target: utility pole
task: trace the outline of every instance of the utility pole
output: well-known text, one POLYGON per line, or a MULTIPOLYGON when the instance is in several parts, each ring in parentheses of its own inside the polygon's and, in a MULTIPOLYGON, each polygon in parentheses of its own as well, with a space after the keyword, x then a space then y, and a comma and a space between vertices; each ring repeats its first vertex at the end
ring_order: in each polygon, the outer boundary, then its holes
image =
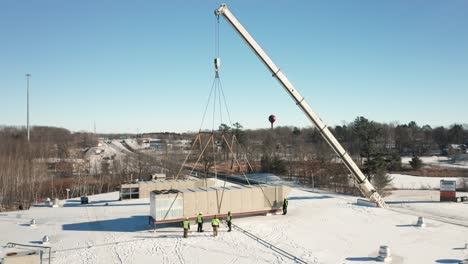
POLYGON ((30 141, 30 136, 29 119, 29 79, 31 76, 32 75, 28 73, 27 75, 26 73, 27 81, 27 136, 28 144, 30 141))
MULTIPOLYGON (((32 171, 32 159, 31 155, 30 138, 29 110, 29 80, 31 76, 32 75, 28 73, 25 75, 27 79, 27 142, 28 140, 27 151, 28 162, 27 164, 28 176, 29 178, 32 178, 33 182, 35 181, 35 177, 34 173, 32 177, 31 177, 32 171)), ((37 202, 37 190, 36 192, 36 204, 37 202)))

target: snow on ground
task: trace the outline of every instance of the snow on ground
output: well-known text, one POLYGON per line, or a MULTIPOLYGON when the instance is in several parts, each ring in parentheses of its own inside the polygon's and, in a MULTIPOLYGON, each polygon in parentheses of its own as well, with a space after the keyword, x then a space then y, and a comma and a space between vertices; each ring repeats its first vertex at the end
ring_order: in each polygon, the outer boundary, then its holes
POLYGON ((101 161, 102 163, 104 157, 114 157, 118 159, 122 158, 126 154, 117 147, 111 144, 106 143, 104 140, 100 140, 99 143, 99 147, 95 147, 92 149, 99 149, 103 151, 102 153, 98 154, 94 154, 94 152, 90 151, 88 151, 88 156, 90 163, 90 171, 92 174, 101 172, 100 171, 101 165, 101 161))
POLYGON ((283 184, 288 185, 292 183, 287 181, 271 173, 253 173, 251 174, 239 175, 235 176, 231 176, 231 178, 236 178, 240 180, 245 180, 246 177, 250 181, 254 181, 254 182, 270 184, 283 184))
POLYGON ((392 183, 392 187, 398 189, 440 189, 440 180, 457 180, 457 186, 462 186, 460 185, 464 178, 446 177, 433 177, 413 176, 401 174, 389 174, 393 179, 392 183))
MULTIPOLYGON (((152 232, 147 224, 149 209, 148 199, 118 201, 118 192, 90 196, 90 205, 80 205, 78 197, 63 202, 63 207, 53 208, 38 206, 26 211, 9 212, 0 214, 0 245, 4 245, 8 242, 35 244, 45 235, 50 235, 51 241, 53 263, 205 263, 293 263, 293 261, 236 230, 229 233, 223 227, 218 238, 211 237, 211 228, 207 222, 204 226, 205 233, 192 232, 196 229, 194 225, 188 239, 182 238, 182 229, 178 226, 160 226, 156 233, 152 232), (37 220, 38 225, 34 229, 26 224, 33 218, 37 220)), ((394 255, 393 263, 449 263, 468 258, 468 250, 462 248, 467 241, 468 231, 466 227, 428 219, 426 229, 415 228, 416 216, 390 210, 356 206, 356 197, 324 193, 317 193, 305 190, 293 189, 289 195, 289 209, 287 215, 259 216, 244 218, 234 218, 234 223, 244 229, 282 249, 310 263, 377 263, 375 258, 380 245, 388 245, 394 255)), ((438 210, 442 211, 449 210, 459 214, 466 214, 468 204, 437 203, 438 210)), ((399 199, 398 194, 394 194, 395 201, 399 199)), ((468 219, 460 220, 468 225, 468 219)), ((397 204, 390 204, 395 208, 401 205, 397 204)))
POLYGON ((133 154, 133 152, 132 152, 120 142, 122 140, 111 140, 111 141, 108 145, 116 150, 121 152, 125 154, 133 154))
MULTIPOLYGON (((421 156, 423 157, 419 157, 423 162, 426 165, 445 167, 457 168, 461 168, 468 169, 468 160, 462 160, 454 161, 449 158, 445 156, 421 156)), ((413 157, 402 157, 401 160, 402 160, 402 164, 407 165, 409 165, 409 160, 410 162, 413 157)))
MULTIPOLYGON (((213 181, 214 181, 214 185, 212 186, 217 187, 223 187, 236 186, 240 186, 237 184, 233 183, 218 179, 212 178, 209 179, 213 181)), ((199 180, 199 178, 193 177, 189 177, 191 178, 199 180)))
POLYGON ((138 143, 136 139, 125 139, 126 144, 131 147, 131 148, 135 150, 139 150, 149 148, 149 143, 142 143, 141 145, 139 144, 138 143))
MULTIPOLYGON (((468 202, 463 203, 439 202, 440 198, 440 194, 439 191, 431 190, 398 190, 394 191, 393 190, 391 195, 385 198, 386 202, 395 210, 419 216, 421 216, 446 222, 460 225, 468 227, 468 202)), ((468 193, 461 192, 457 192, 457 196, 468 196, 468 193)))

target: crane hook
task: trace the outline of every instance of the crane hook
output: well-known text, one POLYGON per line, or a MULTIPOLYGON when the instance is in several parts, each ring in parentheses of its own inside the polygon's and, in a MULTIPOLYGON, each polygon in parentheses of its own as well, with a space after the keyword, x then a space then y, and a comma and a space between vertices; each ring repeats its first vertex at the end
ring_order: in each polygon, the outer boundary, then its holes
POLYGON ((219 76, 220 64, 220 58, 215 58, 214 61, 215 70, 216 76, 219 76))

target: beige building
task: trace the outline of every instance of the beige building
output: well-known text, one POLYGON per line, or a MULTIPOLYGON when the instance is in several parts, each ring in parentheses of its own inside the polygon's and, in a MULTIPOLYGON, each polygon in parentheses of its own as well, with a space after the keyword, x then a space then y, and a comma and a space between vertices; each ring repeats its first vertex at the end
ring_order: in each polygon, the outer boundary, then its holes
POLYGON ((205 217, 209 218, 215 215, 223 217, 230 211, 235 216, 243 215, 264 214, 279 211, 282 207, 283 201, 291 189, 287 186, 277 185, 258 185, 254 186, 240 186, 218 187, 199 187, 175 190, 176 189, 152 191, 150 195, 150 209, 151 221, 158 223, 163 223, 180 221, 187 217, 194 220, 198 212, 202 212, 205 217))
POLYGON ((211 187, 215 185, 215 181, 211 179, 195 179, 173 180, 159 180, 155 179, 150 181, 141 181, 134 183, 129 183, 121 184, 120 193, 121 199, 127 199, 150 198, 150 191, 155 191, 175 189, 179 190, 184 189, 203 187, 211 187))

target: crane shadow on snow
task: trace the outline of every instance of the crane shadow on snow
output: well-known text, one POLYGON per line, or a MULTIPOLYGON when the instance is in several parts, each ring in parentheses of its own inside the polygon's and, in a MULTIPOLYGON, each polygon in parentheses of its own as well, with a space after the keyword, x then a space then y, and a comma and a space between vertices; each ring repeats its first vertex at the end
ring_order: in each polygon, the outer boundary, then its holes
POLYGON ((333 198, 334 197, 328 196, 323 195, 321 196, 298 196, 288 197, 288 200, 317 200, 333 198))
POLYGON ((399 224, 401 225, 396 225, 396 227, 419 227, 415 224, 399 224))
POLYGON ((120 201, 116 200, 100 200, 92 201, 87 204, 83 204, 78 200, 67 200, 63 205, 63 207, 90 207, 107 206, 111 206, 109 207, 116 206, 130 206, 145 205, 149 205, 149 203, 127 203, 129 202, 123 203, 117 203, 120 201))
MULTIPOLYGON (((464 260, 450 259, 438 259, 440 260, 436 260, 435 263, 460 263, 464 260)), ((468 260, 468 259, 464 259, 467 260, 468 260)))
POLYGON ((378 259, 373 257, 348 257, 350 258, 346 258, 346 260, 351 261, 363 262, 364 261, 370 261, 374 262, 379 260, 378 259))
POLYGON ((438 201, 427 200, 411 201, 405 200, 403 201, 386 201, 386 204, 426 204, 437 203, 441 203, 438 201))
POLYGON ((464 250, 468 248, 463 247, 459 247, 457 248, 453 248, 453 250, 464 250))
POLYGON ((147 230, 149 229, 148 222, 148 216, 132 216, 127 218, 122 218, 101 220, 86 222, 67 224, 62 225, 62 230, 69 231, 92 231, 117 232, 134 232, 147 230))
POLYGON ((113 207, 118 207, 122 206, 126 207, 131 206, 148 206, 151 204, 149 203, 136 203, 118 204, 101 204, 101 203, 99 204, 95 203, 97 204, 92 203, 94 204, 82 205, 82 207, 106 207, 104 206, 113 207))

